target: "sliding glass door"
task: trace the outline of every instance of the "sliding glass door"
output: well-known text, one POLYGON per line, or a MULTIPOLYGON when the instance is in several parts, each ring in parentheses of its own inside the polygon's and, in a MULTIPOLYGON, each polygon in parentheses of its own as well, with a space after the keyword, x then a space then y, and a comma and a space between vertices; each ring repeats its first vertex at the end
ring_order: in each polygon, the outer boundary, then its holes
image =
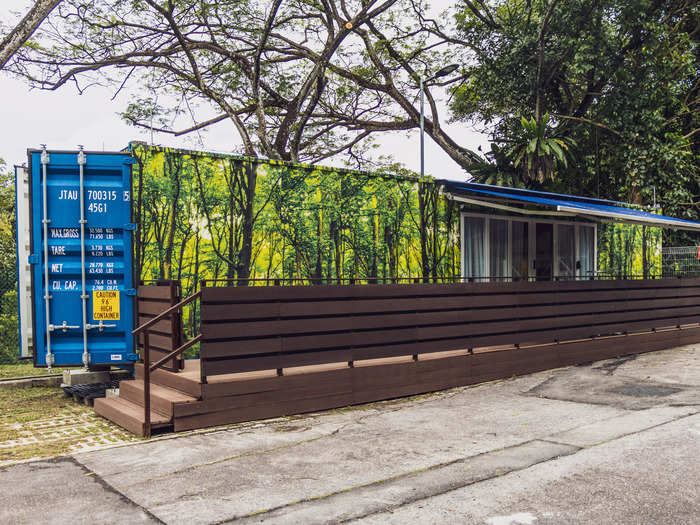
POLYGON ((529 223, 525 221, 512 220, 511 265, 511 274, 514 281, 524 280, 528 280, 529 256, 529 223))
POLYGON ((463 241, 464 250, 463 263, 463 276, 470 280, 480 280, 486 276, 485 265, 484 239, 485 235, 485 217, 475 217, 467 216, 464 218, 463 241))
POLYGON ((596 241, 596 226, 554 220, 517 218, 513 217, 463 214, 462 256, 463 276, 468 281, 515 281, 532 279, 542 281, 557 279, 567 280, 592 278, 595 273, 596 241))
POLYGON ((590 226, 585 226, 581 225, 579 228, 579 274, 582 279, 587 279, 592 278, 595 274, 595 228, 590 226))
POLYGON ((576 226, 572 224, 557 224, 557 268, 558 272, 557 277, 563 280, 570 280, 576 278, 576 235, 575 236, 576 226))
POLYGON ((489 228, 489 276, 491 281, 505 281, 509 277, 508 258, 508 221, 499 219, 489 219, 488 230, 489 228))
POLYGON ((551 280, 553 276, 553 258, 554 236, 554 225, 551 223, 537 222, 535 229, 535 242, 536 246, 535 261, 535 276, 537 281, 546 280, 551 280))

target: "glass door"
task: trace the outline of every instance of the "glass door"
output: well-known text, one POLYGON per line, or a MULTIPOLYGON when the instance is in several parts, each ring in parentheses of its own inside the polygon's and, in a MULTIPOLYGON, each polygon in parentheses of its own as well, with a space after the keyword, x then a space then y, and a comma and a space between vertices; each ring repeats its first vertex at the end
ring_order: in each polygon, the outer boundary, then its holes
POLYGON ((479 281, 483 279, 486 274, 485 265, 485 252, 484 247, 485 225, 485 218, 479 217, 466 216, 464 219, 464 236, 463 241, 464 245, 463 264, 463 271, 464 277, 470 281, 479 281))
POLYGON ((594 259, 595 255, 595 231, 594 227, 581 225, 579 233, 579 245, 580 277, 584 279, 589 279, 595 277, 595 263, 594 259))
POLYGON ((508 220, 492 219, 489 219, 489 277, 491 281, 505 281, 508 276, 508 220))
POLYGON ((554 225, 550 223, 543 223, 537 222, 535 230, 535 256, 534 267, 536 280, 551 280, 553 275, 553 229, 554 225))
POLYGON ((528 222, 513 220, 512 225, 511 267, 511 274, 514 281, 524 280, 528 280, 529 253, 528 222))
POLYGON ((575 225, 571 224, 557 224, 557 255, 558 277, 563 280, 570 280, 576 278, 576 246, 575 225))

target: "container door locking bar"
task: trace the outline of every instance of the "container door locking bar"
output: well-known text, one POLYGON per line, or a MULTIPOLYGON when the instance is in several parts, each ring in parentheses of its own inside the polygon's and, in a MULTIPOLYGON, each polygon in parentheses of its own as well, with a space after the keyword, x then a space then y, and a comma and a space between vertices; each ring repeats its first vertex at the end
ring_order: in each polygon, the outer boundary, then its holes
POLYGON ((82 145, 79 145, 78 159, 79 169, 80 217, 79 221, 80 227, 81 265, 81 279, 82 287, 81 292, 83 335, 83 349, 82 360, 85 368, 89 367, 89 358, 87 338, 87 332, 88 328, 87 319, 87 301, 89 297, 86 292, 85 249, 85 225, 86 223, 84 207, 84 167, 86 163, 86 158, 82 145))
POLYGON ((105 324, 104 325, 103 320, 99 320, 99 324, 85 324, 85 326, 86 330, 90 330, 96 328, 101 332, 106 328, 116 327, 118 325, 114 324, 105 324))
POLYGON ((48 331, 63 330, 61 331, 66 332, 70 329, 78 329, 81 327, 79 326, 68 325, 67 323, 68 322, 64 320, 61 325, 57 325, 49 324, 48 329, 50 330, 48 331))
POLYGON ((53 364, 53 355, 51 351, 51 333, 53 326, 50 321, 50 300, 52 297, 49 292, 49 272, 48 249, 48 226, 51 221, 48 217, 47 194, 47 167, 50 157, 45 144, 42 144, 41 162, 43 174, 42 188, 43 206, 43 219, 42 217, 43 231, 44 271, 44 296, 46 324, 47 331, 46 334, 46 365, 50 371, 53 364))

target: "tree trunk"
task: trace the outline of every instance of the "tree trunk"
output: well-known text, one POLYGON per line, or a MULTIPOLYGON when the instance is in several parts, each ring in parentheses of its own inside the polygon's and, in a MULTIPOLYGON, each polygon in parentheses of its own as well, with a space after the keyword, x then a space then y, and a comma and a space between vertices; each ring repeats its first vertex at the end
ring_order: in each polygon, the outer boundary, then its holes
POLYGON ((648 229, 646 226, 642 226, 642 264, 643 278, 648 280, 649 274, 648 247, 647 245, 648 241, 648 229))
POLYGON ((320 209, 320 203, 319 208, 317 226, 317 242, 316 259, 315 268, 313 274, 314 284, 322 284, 322 256, 323 246, 322 242, 323 226, 323 222, 322 213, 320 209))
POLYGON ((378 282, 376 278, 378 275, 378 262, 379 240, 379 234, 378 230, 379 226, 376 214, 373 214, 372 219, 372 225, 373 247, 371 257, 371 261, 369 275, 372 279, 368 282, 376 284, 378 282))
MULTIPOLYGON (((193 292, 197 290, 198 286, 198 282, 200 261, 200 236, 199 227, 195 231, 195 261, 193 277, 194 282, 193 285, 193 292)), ((196 324, 197 305, 200 303, 196 300, 190 309, 190 334, 195 334, 196 324)))
POLYGON ((438 272, 437 274, 438 266, 438 216, 438 193, 436 187, 432 185, 431 189, 432 211, 432 259, 431 266, 433 282, 437 283, 438 272))
POLYGON ((43 21, 50 13, 62 0, 37 0, 34 5, 21 21, 4 37, 0 43, 0 70, 2 70, 10 59, 31 36, 43 21))
POLYGON ((232 261, 234 261, 235 241, 235 226, 234 222, 235 212, 235 199, 234 195, 235 187, 236 186, 234 177, 239 176, 234 172, 235 168, 231 165, 230 179, 228 183, 229 198, 228 203, 229 207, 228 214, 230 218, 228 236, 227 267, 226 278, 230 281, 226 284, 230 286, 236 275, 236 270, 237 264, 232 261))
POLYGON ((179 205, 179 198, 181 186, 180 173, 181 164, 173 167, 172 161, 166 157, 166 163, 171 169, 169 170, 174 178, 175 189, 172 198, 168 231, 164 261, 163 265, 164 269, 164 279, 172 279, 172 260, 179 205))
POLYGON ((245 178, 246 182, 245 193, 245 207, 243 217, 241 247, 238 255, 237 276, 239 286, 247 286, 250 274, 250 270, 252 254, 254 227, 254 203, 256 190, 257 176, 257 163, 249 161, 245 163, 245 178))
POLYGON ((418 198, 419 202, 420 237, 421 251, 421 263, 422 281, 426 283, 429 282, 429 278, 430 270, 429 266, 428 249, 427 243, 428 243, 426 228, 426 214, 425 183, 421 182, 419 184, 418 198))
POLYGON ((331 235, 334 245, 335 264, 336 276, 336 284, 340 284, 340 280, 342 276, 342 262, 341 257, 340 234, 340 227, 337 221, 331 221, 330 230, 331 235))
POLYGON ((389 270, 389 278, 396 278, 396 257, 395 242, 391 225, 387 224, 384 228, 384 241, 386 246, 389 270))

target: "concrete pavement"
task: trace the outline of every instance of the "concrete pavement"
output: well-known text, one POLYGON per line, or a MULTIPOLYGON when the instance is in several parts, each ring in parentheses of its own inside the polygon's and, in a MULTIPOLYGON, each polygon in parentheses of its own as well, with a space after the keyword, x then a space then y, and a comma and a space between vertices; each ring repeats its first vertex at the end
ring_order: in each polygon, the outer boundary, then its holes
POLYGON ((328 412, 234 426, 228 429, 82 454, 65 459, 11 466, 0 470, 0 494, 11 494, 11 504, 0 507, 0 522, 20 523, 40 515, 43 522, 63 523, 138 522, 193 523, 334 523, 353 520, 363 523, 482 523, 486 524, 597 523, 697 523, 700 515, 700 461, 700 344, 667 351, 623 358, 423 396, 328 412))

